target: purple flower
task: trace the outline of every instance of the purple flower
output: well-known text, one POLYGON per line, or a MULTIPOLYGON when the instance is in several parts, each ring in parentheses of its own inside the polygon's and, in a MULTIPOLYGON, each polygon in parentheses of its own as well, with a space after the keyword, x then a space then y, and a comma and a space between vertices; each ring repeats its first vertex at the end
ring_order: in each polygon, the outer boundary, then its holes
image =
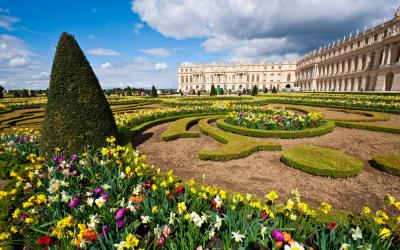
POLYGON ((15 137, 15 142, 19 142, 20 140, 20 138, 19 137, 15 137))
POLYGON ((272 231, 272 237, 273 237, 275 241, 282 241, 284 240, 284 236, 283 233, 276 229, 272 231))
POLYGON ((109 195, 106 193, 105 192, 102 196, 103 199, 105 200, 109 199, 109 195))
POLYGON ((103 226, 101 234, 101 237, 104 238, 104 236, 110 232, 110 226, 108 225, 104 225, 106 226, 103 226))
POLYGON ((56 161, 60 163, 62 163, 65 159, 61 156, 58 155, 53 158, 55 162, 56 161))
POLYGON ((101 186, 99 187, 97 187, 94 192, 94 195, 97 196, 101 195, 104 190, 101 186))
POLYGON ((74 154, 74 156, 73 154, 70 158, 70 161, 77 161, 78 160, 78 156, 74 154))
POLYGON ((30 140, 30 138, 26 136, 24 138, 24 142, 29 142, 30 140))
POLYGON ((69 205, 68 203, 68 208, 72 208, 78 205, 79 201, 79 196, 76 197, 70 201, 69 205))
POLYGON ((117 221, 117 226, 118 228, 122 228, 124 226, 124 222, 122 220, 118 220, 120 221, 117 221))
POLYGON ((120 208, 117 212, 115 218, 118 222, 119 221, 123 219, 125 215, 126 211, 126 209, 124 208, 120 208))

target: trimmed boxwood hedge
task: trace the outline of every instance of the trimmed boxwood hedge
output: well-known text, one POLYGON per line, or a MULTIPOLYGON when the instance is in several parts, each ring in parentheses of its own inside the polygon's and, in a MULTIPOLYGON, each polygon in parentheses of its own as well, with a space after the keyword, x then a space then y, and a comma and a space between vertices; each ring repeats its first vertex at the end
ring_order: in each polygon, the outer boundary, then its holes
POLYGON ((199 121, 198 125, 201 132, 205 134, 210 136, 216 140, 226 145, 224 145, 214 150, 210 150, 202 151, 198 152, 199 158, 203 160, 224 161, 228 161, 233 159, 237 159, 246 157, 257 151, 268 150, 272 151, 281 150, 281 145, 276 142, 258 142, 243 136, 232 134, 219 129, 209 124, 210 123, 221 118, 215 117, 211 118, 207 118, 199 121))
POLYGON ((193 138, 200 137, 200 133, 196 131, 188 131, 189 128, 198 123, 197 122, 200 120, 205 118, 203 117, 199 117, 195 116, 197 117, 191 117, 180 119, 170 124, 168 129, 161 134, 161 138, 165 141, 170 141, 175 140, 179 138, 193 138))
POLYGON ((400 176, 400 154, 391 154, 387 155, 378 155, 374 156, 370 162, 370 164, 374 167, 378 169, 397 176, 400 176))
POLYGON ((301 146, 284 150, 281 160, 287 165, 313 175, 326 176, 336 178, 343 178, 355 176, 361 172, 364 165, 362 161, 339 151, 316 146, 301 146))
POLYGON ((366 111, 354 110, 337 109, 332 111, 336 111, 351 114, 358 114, 367 116, 365 117, 345 118, 343 119, 327 119, 330 120, 347 122, 359 122, 378 121, 386 121, 390 119, 390 117, 387 113, 377 112, 366 111))
POLYGON ((339 127, 350 128, 367 130, 374 131, 384 132, 389 133, 400 134, 400 127, 395 127, 383 124, 376 123, 372 123, 352 122, 342 122, 336 121, 335 124, 339 127))
POLYGON ((227 119, 218 119, 217 122, 217 126, 223 130, 237 134, 248 136, 266 138, 278 138, 287 139, 292 138, 313 137, 323 135, 328 133, 332 131, 335 127, 335 122, 331 121, 324 121, 323 124, 316 128, 308 128, 301 130, 295 130, 291 131, 283 130, 271 130, 251 129, 243 127, 230 124, 225 121, 227 119))

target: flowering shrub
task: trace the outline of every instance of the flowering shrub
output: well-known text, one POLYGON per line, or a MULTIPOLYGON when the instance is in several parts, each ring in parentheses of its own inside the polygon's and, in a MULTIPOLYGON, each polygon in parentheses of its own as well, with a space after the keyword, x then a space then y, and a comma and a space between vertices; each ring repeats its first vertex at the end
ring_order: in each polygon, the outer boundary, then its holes
MULTIPOLYGON (((8 224, 3 224, 0 231, 0 247, 30 248, 57 248, 148 249, 204 249, 208 248, 233 249, 304 249, 308 247, 319 249, 327 245, 331 249, 394 249, 399 247, 399 228, 400 218, 391 217, 383 210, 378 210, 374 216, 368 207, 359 215, 353 216, 349 223, 335 222, 328 218, 333 211, 331 205, 324 201, 318 209, 312 208, 301 200, 300 195, 297 191, 292 191, 292 197, 282 204, 277 201, 279 197, 275 191, 269 192, 264 199, 230 192, 210 186, 203 185, 192 180, 182 181, 176 178, 171 171, 162 175, 159 170, 147 165, 145 156, 141 156, 135 150, 115 145, 115 138, 107 138, 108 147, 67 157, 61 149, 57 149, 53 158, 28 157, 31 163, 27 171, 23 173, 12 172, 13 184, 5 191, 0 191, 0 204, 13 204, 8 208, 11 215, 0 217, 8 224), (321 220, 322 216, 329 219, 321 220)), ((387 207, 397 207, 400 211, 400 201, 389 195, 385 198, 387 207)), ((16 156, 24 153, 17 148, 16 156)))
POLYGON ((230 124, 244 127, 252 129, 275 130, 300 130, 306 128, 313 128, 317 127, 321 124, 322 120, 322 114, 319 112, 310 112, 306 114, 297 112, 297 113, 286 110, 282 108, 269 108, 258 112, 240 112, 234 111, 229 113, 227 121, 230 124))

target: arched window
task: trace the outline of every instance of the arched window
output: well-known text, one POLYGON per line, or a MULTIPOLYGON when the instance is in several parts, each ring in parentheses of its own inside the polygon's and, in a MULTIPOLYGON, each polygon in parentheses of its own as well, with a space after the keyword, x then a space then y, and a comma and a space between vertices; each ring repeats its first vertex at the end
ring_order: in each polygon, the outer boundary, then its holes
POLYGON ((289 72, 287 76, 287 81, 290 82, 291 78, 291 74, 289 72))

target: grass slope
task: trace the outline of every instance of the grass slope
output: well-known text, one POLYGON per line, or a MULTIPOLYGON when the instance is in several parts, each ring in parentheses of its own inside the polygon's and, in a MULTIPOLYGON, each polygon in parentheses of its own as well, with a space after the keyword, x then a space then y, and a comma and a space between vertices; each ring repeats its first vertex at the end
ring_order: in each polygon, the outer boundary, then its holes
POLYGON ((210 123, 218 119, 218 116, 213 118, 207 118, 199 121, 198 125, 201 132, 212 137, 216 140, 226 145, 224 145, 214 150, 207 150, 198 152, 199 158, 203 160, 224 161, 228 161, 234 159, 243 158, 255 152, 265 150, 281 150, 281 144, 274 142, 270 142, 264 143, 258 142, 243 136, 233 134, 222 130, 209 124, 210 123))
POLYGON ((286 165, 314 175, 325 176, 336 178, 343 178, 355 176, 361 172, 363 168, 363 162, 356 158, 332 149, 314 146, 301 146, 297 147, 291 148, 284 152, 281 159, 286 165))

